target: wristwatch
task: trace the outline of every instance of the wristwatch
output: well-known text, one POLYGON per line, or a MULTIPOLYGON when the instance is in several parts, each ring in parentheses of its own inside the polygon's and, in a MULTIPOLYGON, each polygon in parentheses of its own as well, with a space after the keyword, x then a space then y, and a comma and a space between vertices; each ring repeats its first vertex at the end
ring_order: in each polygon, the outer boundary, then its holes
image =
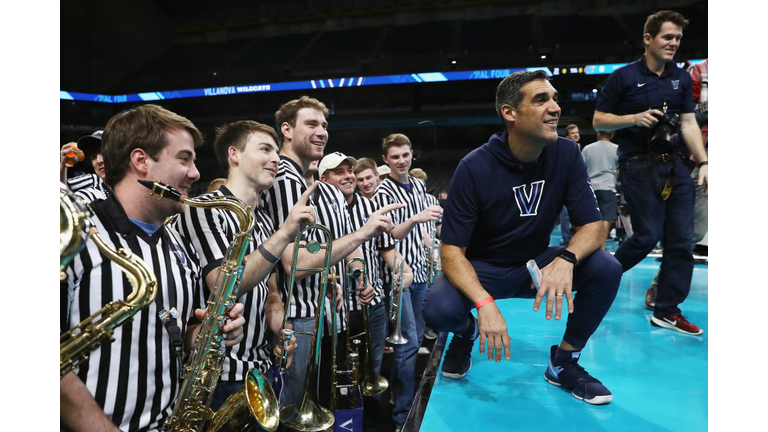
POLYGON ((577 264, 577 260, 576 255, 566 249, 563 249, 557 256, 569 262, 575 266, 577 264))

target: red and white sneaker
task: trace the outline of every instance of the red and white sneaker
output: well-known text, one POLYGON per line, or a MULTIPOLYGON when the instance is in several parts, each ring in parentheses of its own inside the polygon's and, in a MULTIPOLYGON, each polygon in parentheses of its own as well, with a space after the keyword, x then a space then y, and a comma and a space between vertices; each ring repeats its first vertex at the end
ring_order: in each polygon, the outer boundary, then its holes
POLYGON ((679 315, 673 315, 661 318, 654 316, 651 317, 651 324, 655 326, 674 330, 691 335, 699 335, 703 334, 703 330, 691 323, 683 316, 678 314, 679 315))
POLYGON ((389 346, 385 346, 383 349, 383 353, 386 354, 390 354, 394 353, 394 348, 389 346))

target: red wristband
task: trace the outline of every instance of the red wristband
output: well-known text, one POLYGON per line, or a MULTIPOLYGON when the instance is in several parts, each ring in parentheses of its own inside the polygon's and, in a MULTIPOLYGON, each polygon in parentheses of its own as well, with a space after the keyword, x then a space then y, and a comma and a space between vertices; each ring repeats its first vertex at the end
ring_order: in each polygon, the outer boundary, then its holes
POLYGON ((489 297, 482 299, 475 303, 476 310, 477 309, 478 309, 486 304, 494 302, 494 301, 493 297, 490 297, 489 295, 489 297))

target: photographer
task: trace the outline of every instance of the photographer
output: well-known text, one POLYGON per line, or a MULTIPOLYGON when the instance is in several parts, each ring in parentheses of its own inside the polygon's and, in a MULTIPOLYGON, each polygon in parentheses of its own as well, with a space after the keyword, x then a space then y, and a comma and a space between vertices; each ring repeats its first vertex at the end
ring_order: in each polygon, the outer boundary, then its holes
POLYGON ((688 22, 681 14, 673 11, 660 11, 648 17, 644 29, 643 42, 645 46, 645 56, 610 74, 598 98, 592 126, 597 130, 616 131, 615 138, 618 148, 620 179, 631 216, 634 234, 623 243, 615 255, 626 272, 645 258, 659 240, 664 239, 664 252, 661 263, 659 282, 651 324, 698 336, 704 331, 684 318, 678 305, 683 302, 689 293, 693 267, 693 259, 690 246, 693 233, 694 187, 689 171, 682 159, 682 151, 671 143, 671 136, 679 131, 688 148, 698 162, 699 170, 698 184, 706 187, 708 175, 707 156, 694 112, 691 76, 684 70, 679 68, 673 60, 688 22))

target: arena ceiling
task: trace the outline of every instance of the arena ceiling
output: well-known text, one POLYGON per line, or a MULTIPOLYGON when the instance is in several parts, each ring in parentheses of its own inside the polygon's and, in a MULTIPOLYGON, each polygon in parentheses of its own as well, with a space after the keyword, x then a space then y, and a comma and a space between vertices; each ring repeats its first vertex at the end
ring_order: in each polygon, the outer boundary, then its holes
MULTIPOLYGON (((106 2, 95 0, 62 0, 61 5, 61 90, 110 95, 340 77, 543 66, 547 67, 630 62, 642 56, 642 28, 647 15, 661 9, 675 9, 690 19, 677 60, 707 58, 708 2, 697 0, 607 0, 543 1, 455 0, 433 1, 399 0, 316 0, 274 1, 134 0, 130 2, 106 2)), ((480 81, 326 89, 310 92, 332 109, 333 150, 366 148, 373 157, 381 138, 390 132, 408 130, 424 161, 454 160, 499 128, 493 106, 496 81, 480 81)), ((236 119, 249 118, 271 124, 278 105, 305 92, 282 92, 162 101, 162 105, 192 119, 209 137, 215 125, 236 119)), ((598 90, 605 76, 575 75, 554 76, 553 83, 563 96, 561 128, 572 122, 580 125, 584 141, 595 137, 590 125, 595 101, 574 96, 598 90)), ((104 125, 110 116, 128 106, 61 100, 62 139, 71 139, 104 125)))

